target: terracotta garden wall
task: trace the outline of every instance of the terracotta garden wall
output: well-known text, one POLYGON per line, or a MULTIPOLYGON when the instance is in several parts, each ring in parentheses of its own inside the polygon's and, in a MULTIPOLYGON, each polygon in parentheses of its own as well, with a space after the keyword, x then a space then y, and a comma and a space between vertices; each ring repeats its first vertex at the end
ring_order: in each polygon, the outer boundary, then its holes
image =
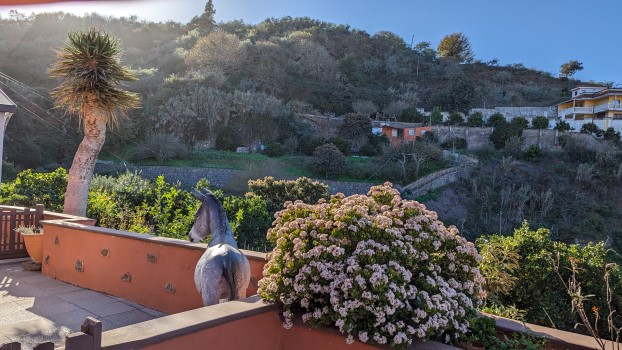
MULTIPOLYGON (((175 348, 184 349, 211 347, 217 348, 290 349, 302 350, 323 348, 351 350, 363 350, 379 348, 357 342, 348 346, 339 332, 331 328, 312 329, 300 322, 295 322, 292 330, 283 329, 279 313, 279 306, 263 304, 258 296, 203 308, 200 296, 194 285, 193 276, 196 263, 206 248, 205 244, 192 243, 185 241, 89 226, 93 224, 93 220, 46 212, 42 223, 45 227, 42 274, 86 288, 107 293, 170 314, 164 317, 102 333, 102 349, 125 349, 142 348, 158 350, 175 348)), ((497 318, 497 329, 504 333, 527 332, 548 338, 554 349, 584 350, 594 348, 594 340, 585 336, 505 319, 497 318)), ((267 254, 243 250, 250 260, 252 279, 246 296, 255 295, 267 254)), ((413 344, 412 349, 457 349, 450 346, 433 342, 413 344)))
MULTIPOLYGON (((200 296, 194 284, 194 270, 198 260, 206 248, 206 244, 192 243, 180 240, 102 228, 58 220, 43 221, 45 234, 44 240, 42 274, 93 290, 107 293, 169 314, 190 310, 203 306, 200 296)), ((261 278, 263 266, 265 262, 265 254, 243 250, 251 264, 251 282, 247 291, 247 297, 257 292, 257 281, 261 278)))
MULTIPOLYGON (((300 322, 295 322, 291 329, 283 329, 278 305, 267 305, 256 296, 250 298, 197 309, 109 331, 102 333, 101 350, 115 350, 139 348, 153 350, 178 349, 242 349, 265 350, 312 350, 319 349, 342 350, 369 350, 387 348, 356 342, 350 345, 345 342, 345 337, 334 328, 311 328, 300 322)), ((454 350, 458 348, 430 341, 412 345, 409 349, 426 350, 454 350)))

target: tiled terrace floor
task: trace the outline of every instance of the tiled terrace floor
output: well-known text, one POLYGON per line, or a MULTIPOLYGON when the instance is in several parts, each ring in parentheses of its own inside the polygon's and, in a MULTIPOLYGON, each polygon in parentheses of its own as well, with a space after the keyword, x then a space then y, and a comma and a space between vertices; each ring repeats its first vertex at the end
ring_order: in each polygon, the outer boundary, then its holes
POLYGON ((41 342, 52 341, 58 346, 63 345, 66 335, 80 330, 80 326, 86 317, 91 316, 101 321, 104 331, 164 316, 165 314, 122 299, 78 287, 43 275, 39 272, 24 271, 20 261, 0 261, 0 345, 16 341, 22 343, 22 349, 30 349, 41 342))

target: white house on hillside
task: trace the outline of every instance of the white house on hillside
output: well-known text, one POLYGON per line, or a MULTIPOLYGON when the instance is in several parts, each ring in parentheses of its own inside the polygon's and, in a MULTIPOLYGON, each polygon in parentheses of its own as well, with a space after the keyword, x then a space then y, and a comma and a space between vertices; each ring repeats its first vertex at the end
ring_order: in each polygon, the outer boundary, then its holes
POLYGON ((557 105, 558 111, 558 118, 567 122, 576 130, 580 130, 582 125, 588 123, 593 122, 600 128, 604 130, 612 126, 616 131, 622 131, 622 89, 618 88, 608 88, 600 86, 596 87, 579 86, 571 90, 571 94, 572 98, 557 105))

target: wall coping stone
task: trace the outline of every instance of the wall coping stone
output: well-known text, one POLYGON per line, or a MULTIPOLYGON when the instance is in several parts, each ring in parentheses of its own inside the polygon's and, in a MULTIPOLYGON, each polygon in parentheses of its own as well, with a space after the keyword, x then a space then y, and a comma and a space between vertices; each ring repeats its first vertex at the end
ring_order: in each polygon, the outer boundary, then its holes
POLYGON ((127 326, 107 331, 102 333, 102 350, 116 350, 138 348, 162 342, 166 340, 196 332, 205 329, 264 313, 280 311, 280 306, 276 304, 267 304, 262 302, 260 296, 256 295, 248 298, 199 308, 127 326))
MULTIPOLYGON (((138 233, 94 226, 86 225, 72 220, 62 219, 57 219, 55 220, 42 220, 41 223, 45 225, 56 226, 71 229, 124 238, 150 242, 164 245, 180 247, 196 250, 205 251, 208 245, 204 243, 194 243, 180 239, 151 235, 138 233)), ((249 250, 239 249, 249 258, 260 260, 267 260, 267 253, 258 252, 249 250)), ((80 218, 80 220, 84 220, 84 218, 80 218)))
MULTIPOLYGON (((551 343, 557 345, 566 345, 569 349, 578 350, 591 350, 599 348, 595 340, 590 336, 570 332, 518 321, 489 314, 482 314, 485 316, 495 319, 497 331, 508 333, 526 333, 546 338, 551 343)), ((611 346, 611 342, 606 341, 607 347, 611 346)))

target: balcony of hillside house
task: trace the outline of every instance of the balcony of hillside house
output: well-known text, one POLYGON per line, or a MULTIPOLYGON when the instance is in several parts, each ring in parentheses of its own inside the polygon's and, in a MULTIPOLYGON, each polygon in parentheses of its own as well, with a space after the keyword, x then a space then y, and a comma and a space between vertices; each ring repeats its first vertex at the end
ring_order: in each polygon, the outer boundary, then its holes
POLYGON ((592 107, 570 107, 572 108, 567 108, 559 111, 558 117, 563 118, 572 118, 573 115, 578 114, 593 114, 594 112, 594 108, 592 107))
POLYGON ((618 102, 612 102, 608 103, 602 104, 592 107, 573 107, 564 109, 559 111, 558 116, 560 118, 572 118, 573 115, 577 114, 582 115, 586 114, 590 115, 610 111, 622 111, 622 105, 618 102))
MULTIPOLYGON (((251 265, 251 281, 245 299, 204 307, 194 284, 193 276, 196 263, 206 248, 205 244, 97 227, 90 219, 25 208, 0 206, 0 212, 13 214, 0 215, 0 251, 25 248, 18 237, 10 237, 10 229, 34 219, 44 228, 41 267, 41 271, 25 271, 22 265, 23 259, 0 260, 0 349, 81 349, 240 349, 271 350, 308 349, 340 349, 349 350, 388 349, 384 346, 356 342, 348 346, 343 335, 335 328, 312 328, 296 319, 291 329, 284 329, 280 305, 263 303, 257 293, 257 283, 261 277, 267 254, 243 250, 251 265), (30 215, 37 212, 42 213, 38 220, 30 215)), ((548 349, 595 349, 595 341, 589 337, 496 317, 497 329, 500 337, 518 332, 525 332, 548 338, 548 349)), ((414 343, 409 349, 458 349, 451 346, 432 341, 414 343)))

